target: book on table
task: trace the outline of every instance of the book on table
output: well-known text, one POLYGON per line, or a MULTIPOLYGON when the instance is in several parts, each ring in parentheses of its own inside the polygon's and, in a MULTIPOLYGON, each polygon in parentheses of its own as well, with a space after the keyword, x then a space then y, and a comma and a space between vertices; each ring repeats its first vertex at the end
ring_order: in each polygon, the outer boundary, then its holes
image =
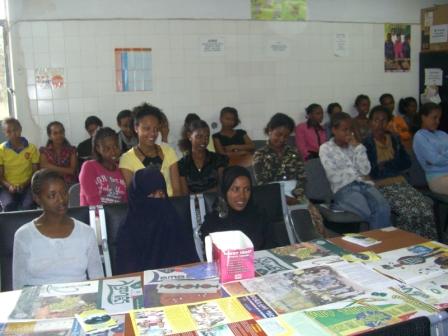
POLYGON ((368 247, 379 244, 382 242, 374 238, 365 236, 365 235, 358 233, 346 233, 342 238, 342 240, 358 245, 364 247, 368 247))

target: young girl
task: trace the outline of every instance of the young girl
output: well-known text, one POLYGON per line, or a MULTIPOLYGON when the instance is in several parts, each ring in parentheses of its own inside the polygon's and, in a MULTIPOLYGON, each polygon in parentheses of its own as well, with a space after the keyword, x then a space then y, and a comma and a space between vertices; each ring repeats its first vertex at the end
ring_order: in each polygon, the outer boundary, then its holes
POLYGON ((28 210, 34 207, 30 185, 32 174, 39 168, 39 153, 36 147, 21 136, 22 127, 18 120, 11 118, 6 118, 2 124, 3 132, 8 140, 0 145, 0 181, 1 185, 0 192, 0 205, 4 211, 28 210))
POLYGON ((213 139, 216 150, 216 152, 230 157, 234 156, 243 155, 254 151, 255 147, 252 141, 244 130, 237 130, 233 129, 241 122, 238 116, 238 111, 232 107, 224 107, 220 113, 221 131, 217 133, 213 134, 213 139))
POLYGON ((323 118, 323 110, 321 106, 317 104, 310 104, 306 109, 307 118, 307 122, 305 122, 298 124, 295 130, 295 137, 296 145, 303 159, 305 160, 318 157, 319 148, 321 144, 327 140, 326 133, 324 129, 321 125, 323 118))
POLYGON ((164 143, 156 144, 156 140, 160 131, 160 126, 163 119, 160 109, 154 106, 145 103, 134 108, 135 128, 138 138, 138 144, 122 155, 119 166, 123 174, 127 186, 130 187, 134 173, 138 170, 149 167, 160 170, 164 177, 167 185, 168 197, 181 195, 180 187, 179 174, 177 163, 177 156, 173 148, 164 143))
MULTIPOLYGON (((331 115, 334 113, 342 112, 342 108, 340 104, 336 102, 332 103, 330 103, 327 107, 327 113, 331 119, 331 115)), ((327 139, 328 140, 332 137, 330 121, 327 121, 323 126, 325 130, 327 139)))
POLYGON ((114 203, 122 203, 127 201, 126 183, 118 166, 120 151, 118 143, 118 137, 115 131, 110 128, 106 127, 98 130, 94 136, 93 145, 94 155, 95 159, 87 161, 83 164, 79 177, 80 181, 80 203, 82 206, 87 205, 96 205, 114 203))
POLYGON ((270 120, 265 128, 265 132, 268 137, 267 145, 257 150, 254 155, 254 171, 257 184, 260 185, 281 181, 293 181, 292 190, 287 191, 286 199, 289 205, 308 203, 308 210, 312 218, 314 225, 319 232, 324 234, 323 221, 318 209, 306 199, 305 192, 306 176, 303 161, 295 148, 287 144, 287 140, 294 129, 294 121, 288 116, 281 113, 276 113, 270 120))
POLYGON ((331 120, 332 130, 334 137, 320 147, 320 158, 335 197, 334 198, 335 206, 343 210, 353 212, 369 223, 371 229, 378 229, 384 227, 390 226, 390 207, 388 203, 380 193, 367 178, 371 168, 369 161, 366 154, 366 148, 358 142, 351 130, 351 118, 347 113, 341 112, 333 115, 331 120))
POLYGON ((389 124, 388 129, 392 132, 398 134, 406 150, 411 151, 412 149, 412 142, 413 134, 415 131, 415 125, 417 110, 417 101, 412 97, 408 97, 403 99, 400 99, 398 108, 401 115, 394 116, 392 120, 389 124))
POLYGON ((35 173, 32 180, 32 190, 35 200, 43 210, 43 214, 31 222, 22 226, 15 234, 13 256, 13 289, 20 289, 26 286, 33 286, 46 284, 82 281, 88 279, 96 279, 104 276, 96 239, 92 228, 81 222, 67 216, 68 200, 68 192, 63 177, 54 171, 44 169, 35 173))
POLYGON ((187 125, 181 147, 185 148, 187 153, 182 159, 178 161, 178 165, 182 194, 186 195, 190 193, 201 193, 207 191, 217 191, 218 182, 221 178, 223 169, 228 165, 228 159, 226 156, 216 153, 207 150, 209 139, 210 131, 206 122, 202 120, 195 120, 187 125))
POLYGON ((392 115, 394 114, 395 106, 395 101, 393 95, 389 93, 385 93, 380 96, 379 101, 382 106, 389 110, 390 114, 392 115))
POLYGON ((357 142, 362 142, 366 138, 370 131, 368 117, 367 118, 370 108, 370 100, 367 95, 361 94, 356 97, 355 102, 355 107, 358 113, 358 114, 352 121, 352 129, 357 142))
POLYGON ((55 171, 63 176, 66 183, 69 186, 75 183, 77 179, 76 176, 76 172, 78 161, 77 162, 76 148, 71 145, 65 137, 65 129, 62 123, 54 121, 48 124, 47 129, 48 140, 46 146, 40 148, 40 167, 49 169, 55 171))
POLYGON ((389 133, 386 129, 391 117, 389 111, 381 106, 376 106, 370 112, 369 117, 371 128, 371 134, 365 139, 364 143, 371 166, 370 176, 375 182, 376 186, 389 203, 393 212, 397 215, 397 226, 402 229, 419 234, 430 239, 437 239, 436 228, 432 206, 424 196, 410 185, 403 176, 403 172, 411 166, 411 162, 408 154, 397 135, 389 133))
POLYGON ((418 160, 425 172, 429 187, 433 192, 448 195, 448 134, 438 129, 442 112, 440 106, 434 103, 425 103, 421 108, 419 114, 421 121, 421 128, 414 136, 413 148, 418 160))

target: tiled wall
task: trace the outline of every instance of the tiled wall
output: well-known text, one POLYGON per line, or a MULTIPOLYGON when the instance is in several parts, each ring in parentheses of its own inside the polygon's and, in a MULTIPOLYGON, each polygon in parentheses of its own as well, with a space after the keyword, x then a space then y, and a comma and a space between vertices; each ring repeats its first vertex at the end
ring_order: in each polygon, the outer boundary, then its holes
POLYGON ((148 101, 162 108, 169 118, 171 125, 171 142, 175 142, 185 115, 193 111, 209 122, 217 121, 219 110, 226 105, 237 107, 241 115, 242 125, 253 139, 263 139, 262 130, 271 115, 276 112, 285 112, 298 121, 304 120, 304 107, 313 102, 325 105, 338 100, 346 111, 351 112, 354 98, 358 93, 367 93, 375 104, 382 92, 392 92, 397 98, 418 93, 418 48, 420 44, 419 25, 412 25, 412 60, 411 71, 407 73, 384 73, 383 44, 384 24, 297 22, 270 22, 187 20, 99 20, 94 21, 74 21, 18 22, 11 29, 18 118, 25 121, 25 131, 32 140, 41 144, 46 140, 45 127, 52 120, 60 120, 66 125, 67 137, 75 144, 86 137, 83 127, 84 118, 95 113, 108 125, 115 127, 115 116, 121 109, 130 108, 144 101, 148 101), (121 93, 115 91, 114 52, 115 47, 148 47, 153 49, 153 92, 121 93), (62 67, 65 73, 65 88, 52 90, 36 90, 34 68, 62 67), (217 36, 224 41, 224 54, 205 57, 200 51, 200 40, 217 36), (346 58, 333 56, 334 33, 346 32, 349 37, 349 54, 346 58), (281 56, 272 56, 266 52, 269 42, 278 40, 289 45, 289 53, 281 56))

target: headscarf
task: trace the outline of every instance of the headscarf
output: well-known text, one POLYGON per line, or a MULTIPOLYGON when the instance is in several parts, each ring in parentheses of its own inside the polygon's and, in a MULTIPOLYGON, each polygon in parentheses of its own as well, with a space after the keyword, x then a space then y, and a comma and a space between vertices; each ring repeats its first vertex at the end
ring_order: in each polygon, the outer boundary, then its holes
POLYGON ((147 168, 136 172, 129 190, 129 209, 125 220, 120 227, 118 235, 116 267, 119 273, 128 273, 173 266, 199 261, 195 248, 192 232, 188 232, 186 223, 179 216, 176 210, 168 198, 159 198, 147 197, 152 193, 162 189, 167 195, 166 184, 162 174, 158 170, 147 168))
POLYGON ((201 231, 203 239, 210 233, 220 231, 239 230, 246 234, 252 241, 256 250, 270 248, 272 243, 268 240, 269 234, 269 226, 254 205, 252 198, 252 192, 245 208, 241 211, 237 211, 233 209, 228 205, 227 192, 238 177, 247 177, 250 182, 251 192, 252 190, 252 182, 250 173, 246 168, 239 166, 231 166, 224 169, 221 185, 221 194, 215 203, 213 212, 206 215, 201 231))

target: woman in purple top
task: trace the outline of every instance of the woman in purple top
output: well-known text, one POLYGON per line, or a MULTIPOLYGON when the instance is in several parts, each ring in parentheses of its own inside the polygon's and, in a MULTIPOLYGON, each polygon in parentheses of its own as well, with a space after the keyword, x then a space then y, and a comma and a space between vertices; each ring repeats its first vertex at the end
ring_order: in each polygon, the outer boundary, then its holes
POLYGON ((313 103, 306 108, 307 121, 297 125, 295 131, 295 138, 297 147, 304 160, 315 158, 319 156, 319 149, 320 145, 327 141, 327 138, 325 130, 321 125, 323 118, 323 108, 318 104, 313 103))

